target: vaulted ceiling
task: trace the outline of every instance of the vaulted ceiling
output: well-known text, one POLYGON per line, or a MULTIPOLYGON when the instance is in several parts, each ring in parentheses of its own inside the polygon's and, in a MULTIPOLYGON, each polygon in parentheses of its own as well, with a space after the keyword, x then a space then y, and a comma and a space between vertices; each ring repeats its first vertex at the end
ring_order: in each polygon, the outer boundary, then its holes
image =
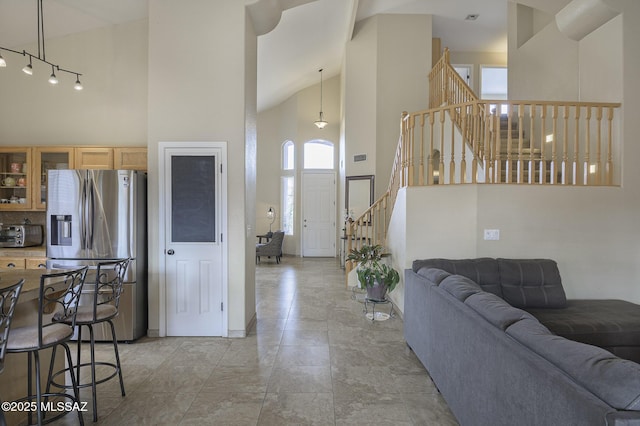
MULTIPOLYGON (((433 35, 442 39, 444 45, 455 51, 506 51, 506 30, 507 0, 287 0, 293 7, 284 11, 276 28, 258 38, 258 109, 262 110, 277 104, 301 89, 318 83, 318 68, 324 68, 324 78, 330 78, 340 72, 345 45, 351 36, 355 22, 383 13, 417 14, 433 14, 433 35), (475 21, 464 20, 470 14, 480 15, 475 21)), ((147 18, 148 0, 44 0, 45 32, 47 39, 85 31, 105 26, 147 18)), ((36 0, 0 0, 0 46, 15 47, 37 41, 36 0)), ((546 8, 555 8, 569 0, 522 0, 523 3, 549 3, 546 8)))

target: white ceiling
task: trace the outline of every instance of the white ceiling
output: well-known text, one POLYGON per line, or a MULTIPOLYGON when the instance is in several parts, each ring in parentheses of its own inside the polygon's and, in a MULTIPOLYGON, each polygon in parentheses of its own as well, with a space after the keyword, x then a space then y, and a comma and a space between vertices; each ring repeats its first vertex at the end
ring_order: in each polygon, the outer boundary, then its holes
MULTIPOLYGON (((353 20, 359 21, 380 13, 433 14, 433 35, 442 39, 443 45, 455 51, 506 51, 506 18, 507 0, 316 0, 284 11, 277 28, 258 38, 258 110, 265 109, 281 102, 299 90, 319 82, 318 69, 323 68, 325 79, 339 74, 346 42, 351 35, 353 20), (463 19, 469 14, 480 14, 476 22, 463 19), (357 4, 357 12, 353 18, 353 6, 357 4)), ((142 19, 147 16, 148 0, 44 0, 45 34, 48 39, 118 23, 142 19)), ((36 0, 0 0, 0 46, 12 48, 36 41, 36 0)), ((552 0, 525 0, 529 2, 552 0)))

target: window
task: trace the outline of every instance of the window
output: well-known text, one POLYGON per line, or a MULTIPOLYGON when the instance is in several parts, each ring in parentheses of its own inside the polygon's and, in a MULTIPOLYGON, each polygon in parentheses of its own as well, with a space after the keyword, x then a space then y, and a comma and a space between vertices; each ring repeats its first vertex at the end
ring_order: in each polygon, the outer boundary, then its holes
POLYGON ((294 144, 292 141, 286 141, 282 147, 283 158, 282 159, 282 166, 283 170, 294 170, 295 168, 294 144))
POLYGON ((507 89, 508 85, 507 74, 507 67, 497 67, 483 66, 481 69, 481 99, 507 99, 507 89))
POLYGON ((286 176, 282 178, 282 186, 281 190, 282 198, 282 203, 281 228, 285 233, 287 235, 293 235, 294 223, 295 197, 294 176, 286 176))
POLYGON ((334 169, 334 148, 332 143, 324 141, 311 141, 304 144, 304 169, 334 169))
MULTIPOLYGON (((508 99, 508 90, 507 67, 502 67, 482 66, 481 71, 481 91, 480 95, 481 99, 496 100, 504 100, 508 99)), ((501 114, 507 114, 507 105, 501 105, 501 114)))

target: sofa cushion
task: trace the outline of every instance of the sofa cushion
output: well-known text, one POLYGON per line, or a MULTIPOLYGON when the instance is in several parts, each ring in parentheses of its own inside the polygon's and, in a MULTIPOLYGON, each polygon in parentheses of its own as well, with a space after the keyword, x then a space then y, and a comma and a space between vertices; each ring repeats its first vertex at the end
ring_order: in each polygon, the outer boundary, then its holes
POLYGON ((483 290, 497 295, 502 296, 500 281, 500 273, 496 260, 491 258, 461 259, 455 260, 435 258, 434 259, 414 260, 412 269, 416 272, 425 267, 442 269, 451 274, 462 275, 472 280, 481 286, 483 290))
POLYGON ((499 267, 502 297, 513 306, 520 308, 563 308, 567 306, 566 296, 562 284, 560 274, 555 261, 547 259, 496 259, 499 267))
POLYGON ((568 300, 566 309, 554 309, 532 308, 526 309, 555 334, 577 341, 597 346, 609 350, 618 356, 640 363, 640 305, 620 300, 568 300))
POLYGON ((512 324, 525 318, 534 319, 532 315, 520 309, 513 307, 499 297, 493 294, 485 292, 479 292, 466 298, 465 303, 467 305, 493 325, 503 331, 512 324))
POLYGON ((457 299, 464 302, 471 295, 482 292, 482 288, 478 284, 466 277, 459 275, 450 275, 440 282, 440 287, 452 295, 457 299))
POLYGON ((597 347, 573 341, 554 335, 543 325, 535 319, 531 318, 516 322, 507 328, 506 333, 562 370, 574 380, 613 407, 619 409, 640 411, 640 365, 630 361, 618 358, 605 350, 597 347))
POLYGON ((424 267, 417 271, 417 274, 425 278, 436 285, 438 285, 446 278, 451 275, 451 274, 441 269, 428 267, 424 267))

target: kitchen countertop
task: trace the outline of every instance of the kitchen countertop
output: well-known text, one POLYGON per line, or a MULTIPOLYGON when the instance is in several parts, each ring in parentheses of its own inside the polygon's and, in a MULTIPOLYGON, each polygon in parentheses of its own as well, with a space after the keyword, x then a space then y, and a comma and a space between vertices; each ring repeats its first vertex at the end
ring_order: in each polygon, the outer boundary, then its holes
POLYGON ((46 246, 42 245, 40 246, 29 247, 19 248, 0 248, 0 257, 46 257, 46 246))
POLYGON ((40 281, 41 275, 49 273, 57 273, 62 271, 60 270, 34 269, 30 270, 28 269, 16 270, 10 269, 12 270, 0 270, 0 287, 8 286, 16 283, 24 277, 25 281, 17 303, 22 303, 30 300, 37 299, 39 296, 40 281))

